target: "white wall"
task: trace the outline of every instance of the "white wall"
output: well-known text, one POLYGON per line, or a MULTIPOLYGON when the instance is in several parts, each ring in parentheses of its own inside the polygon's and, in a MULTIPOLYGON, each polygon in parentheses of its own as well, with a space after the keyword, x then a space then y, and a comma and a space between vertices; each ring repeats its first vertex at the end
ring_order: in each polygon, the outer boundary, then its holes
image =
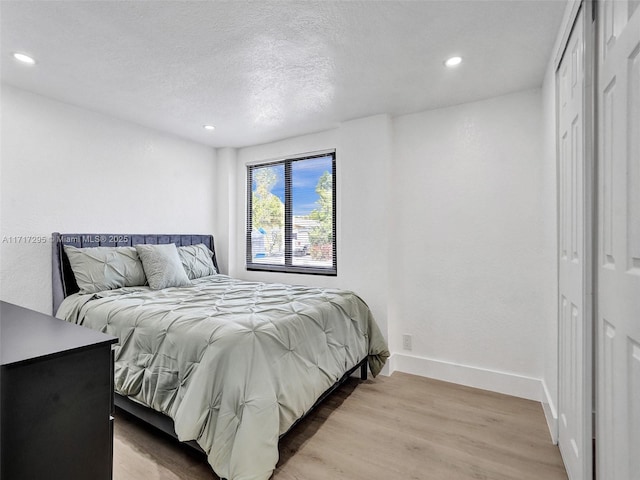
POLYGON ((398 242, 390 261, 390 335, 395 367, 402 370, 535 399, 542 399, 546 324, 555 316, 554 277, 555 267, 553 212, 549 209, 555 200, 555 185, 542 156, 542 91, 536 89, 460 106, 398 117, 394 120, 392 189, 391 244, 398 242), (413 351, 402 350, 401 334, 413 335, 413 351))
POLYGON ((334 130, 294 138, 268 144, 239 149, 237 153, 237 168, 234 174, 236 179, 235 238, 230 241, 237 246, 235 253, 229 260, 229 271, 237 278, 262 281, 270 281, 345 288, 357 292, 370 307, 383 333, 387 337, 388 256, 387 252, 388 172, 391 150, 391 124, 388 115, 379 115, 343 123, 334 130), (337 277, 315 276, 253 271, 246 271, 244 246, 246 213, 246 164, 328 149, 336 149, 337 229, 337 265, 338 273, 337 277))
POLYGON ((216 196, 215 245, 217 262, 220 272, 232 276, 236 276, 236 266, 228 260, 234 258, 238 249, 243 250, 242 246, 244 237, 236 238, 236 203, 237 187, 236 183, 237 161, 237 151, 233 148, 222 148, 217 150, 215 184, 216 196))
POLYGON ((0 280, 0 298, 46 313, 51 313, 51 243, 9 243, 9 237, 22 236, 49 237, 53 231, 82 233, 86 232, 209 233, 213 231, 215 211, 215 192, 213 188, 215 167, 215 150, 126 122, 46 98, 2 84, 1 167, 0 280))

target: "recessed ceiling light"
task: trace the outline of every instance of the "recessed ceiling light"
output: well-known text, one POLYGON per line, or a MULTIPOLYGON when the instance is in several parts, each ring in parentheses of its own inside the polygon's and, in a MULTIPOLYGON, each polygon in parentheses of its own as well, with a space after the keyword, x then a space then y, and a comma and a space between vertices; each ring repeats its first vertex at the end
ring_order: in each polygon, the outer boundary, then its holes
POLYGON ((21 62, 26 64, 33 65, 37 62, 31 57, 25 54, 15 52, 17 53, 13 53, 13 57, 17 60, 21 62))
POLYGON ((444 62, 445 66, 450 67, 454 67, 458 65, 462 62, 462 58, 458 56, 453 56, 455 57, 451 57, 444 62))
POLYGON ((203 128, 206 130, 212 131, 215 130, 215 126, 211 125, 203 125, 203 128))

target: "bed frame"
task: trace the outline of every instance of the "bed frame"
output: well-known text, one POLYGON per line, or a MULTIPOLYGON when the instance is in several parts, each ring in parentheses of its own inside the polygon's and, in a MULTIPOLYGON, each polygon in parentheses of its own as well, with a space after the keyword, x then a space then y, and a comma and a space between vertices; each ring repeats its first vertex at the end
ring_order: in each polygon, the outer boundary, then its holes
MULTIPOLYGON (((139 244, 164 244, 175 243, 178 247, 203 243, 213 252, 213 264, 219 270, 215 253, 213 236, 197 234, 112 234, 97 233, 83 234, 62 234, 57 232, 52 234, 52 276, 53 314, 55 315, 64 298, 79 291, 77 284, 68 259, 64 251, 63 245, 70 245, 79 248, 106 246, 133 246, 139 244)), ((115 406, 177 439, 174 426, 173 420, 169 417, 116 392, 114 396, 115 406)), ((336 389, 340 386, 359 368, 362 381, 367 379, 367 357, 343 374, 341 378, 321 395, 311 408, 290 427, 288 432, 303 419, 319 404, 336 389)), ((195 441, 183 442, 200 452, 205 453, 195 441)))

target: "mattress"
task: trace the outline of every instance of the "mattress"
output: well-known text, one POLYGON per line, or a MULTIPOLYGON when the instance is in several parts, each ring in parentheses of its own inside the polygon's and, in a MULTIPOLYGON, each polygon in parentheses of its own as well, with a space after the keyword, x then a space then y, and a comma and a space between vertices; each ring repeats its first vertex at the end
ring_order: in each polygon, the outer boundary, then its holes
POLYGON ((349 369, 367 356, 372 375, 378 374, 389 354, 385 341, 366 304, 354 293, 346 290, 241 281, 221 274, 193 280, 192 286, 153 291, 146 287, 128 287, 91 294, 74 294, 64 300, 56 314, 59 318, 116 336, 120 339, 115 349, 115 387, 117 392, 167 415, 173 419, 178 437, 181 441, 195 440, 206 453, 210 464, 218 475, 229 480, 266 480, 271 476, 278 459, 278 439, 331 386, 349 369))

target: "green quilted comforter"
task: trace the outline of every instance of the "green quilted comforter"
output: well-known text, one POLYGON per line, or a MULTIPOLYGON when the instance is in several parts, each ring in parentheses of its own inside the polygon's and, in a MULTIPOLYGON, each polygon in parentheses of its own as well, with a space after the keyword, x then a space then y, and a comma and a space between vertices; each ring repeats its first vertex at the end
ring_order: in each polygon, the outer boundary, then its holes
POLYGON ((193 281, 193 286, 152 291, 147 287, 129 287, 87 295, 76 294, 66 298, 57 313, 57 317, 119 337, 115 352, 115 387, 117 391, 171 417, 180 440, 196 440, 208 455, 209 462, 218 475, 229 480, 267 480, 271 475, 278 459, 278 438, 346 371, 367 356, 372 374, 378 374, 389 355, 388 348, 366 304, 355 294, 345 290, 240 281, 222 274, 193 281))

